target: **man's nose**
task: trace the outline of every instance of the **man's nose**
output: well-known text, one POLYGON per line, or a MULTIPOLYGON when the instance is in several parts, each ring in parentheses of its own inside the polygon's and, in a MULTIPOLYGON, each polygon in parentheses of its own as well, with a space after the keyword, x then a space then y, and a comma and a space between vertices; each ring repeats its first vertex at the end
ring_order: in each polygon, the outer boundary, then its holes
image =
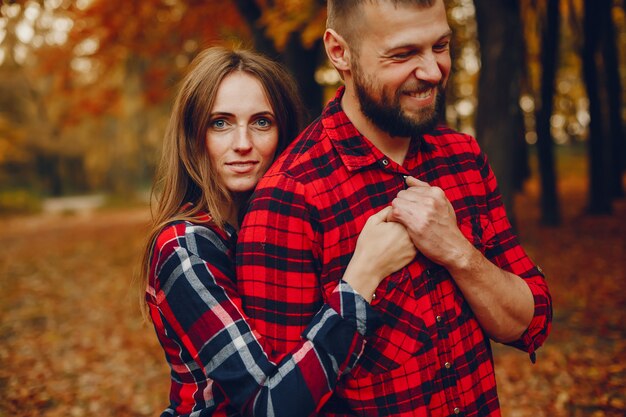
POLYGON ((424 81, 428 82, 432 84, 437 84, 441 81, 442 77, 442 72, 436 57, 433 53, 428 53, 430 54, 425 55, 415 70, 415 75, 418 80, 424 81))

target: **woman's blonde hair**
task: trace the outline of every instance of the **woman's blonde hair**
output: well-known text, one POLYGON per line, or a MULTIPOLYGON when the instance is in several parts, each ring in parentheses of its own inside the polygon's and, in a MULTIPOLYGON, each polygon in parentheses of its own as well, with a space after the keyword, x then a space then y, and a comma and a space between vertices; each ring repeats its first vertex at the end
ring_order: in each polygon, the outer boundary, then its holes
POLYGON ((226 218, 234 207, 232 196, 220 181, 215 168, 211 164, 205 144, 205 139, 218 89, 223 79, 234 71, 243 71, 257 78, 262 85, 275 116, 279 135, 276 155, 284 149, 289 141, 293 140, 299 132, 303 118, 302 107, 294 80, 279 64, 255 52, 216 46, 203 50, 193 61, 179 88, 164 137, 162 155, 152 192, 155 197, 152 207, 152 221, 148 239, 144 248, 140 269, 140 293, 142 312, 146 314, 145 301, 145 290, 149 278, 151 254, 155 239, 166 224, 179 220, 196 221, 202 212, 208 212, 216 226, 223 227, 226 218))

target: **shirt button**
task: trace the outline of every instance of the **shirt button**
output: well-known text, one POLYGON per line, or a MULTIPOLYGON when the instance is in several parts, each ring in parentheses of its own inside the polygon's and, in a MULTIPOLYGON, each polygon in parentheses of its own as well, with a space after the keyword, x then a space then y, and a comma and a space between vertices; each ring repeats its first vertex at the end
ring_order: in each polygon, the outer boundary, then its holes
POLYGON ((372 301, 377 299, 377 297, 376 293, 373 293, 371 298, 372 300, 372 301))
POLYGON ((458 407, 455 407, 453 410, 454 414, 460 414, 460 410, 461 411, 458 407))
POLYGON ((385 158, 384 159, 383 158, 381 162, 384 166, 388 166, 389 164, 389 160, 385 158))
POLYGON ((450 362, 446 362, 444 365, 446 369, 450 369, 452 365, 451 364, 450 362))
POLYGON ((442 320, 442 317, 439 315, 436 316, 436 320, 439 324, 442 320))

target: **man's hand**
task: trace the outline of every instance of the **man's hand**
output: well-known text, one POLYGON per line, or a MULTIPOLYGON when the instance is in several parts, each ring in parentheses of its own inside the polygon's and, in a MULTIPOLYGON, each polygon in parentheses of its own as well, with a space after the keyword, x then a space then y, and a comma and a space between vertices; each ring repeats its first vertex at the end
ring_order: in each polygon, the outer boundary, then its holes
POLYGON ((534 299, 528 285, 519 277, 498 267, 485 258, 464 236, 458 228, 454 209, 442 190, 409 176, 407 180, 408 189, 401 191, 392 203, 392 212, 388 218, 404 225, 417 249, 430 259, 448 270, 471 307, 482 327, 492 339, 502 342, 515 341, 528 327, 534 313, 534 299))
POLYGON ((397 196, 392 203, 392 211, 388 220, 397 221, 405 226, 414 244, 420 252, 433 261, 447 268, 455 269, 467 262, 475 249, 459 230, 454 209, 441 188, 432 186, 413 177, 407 177, 406 182, 409 188, 399 192, 397 196))

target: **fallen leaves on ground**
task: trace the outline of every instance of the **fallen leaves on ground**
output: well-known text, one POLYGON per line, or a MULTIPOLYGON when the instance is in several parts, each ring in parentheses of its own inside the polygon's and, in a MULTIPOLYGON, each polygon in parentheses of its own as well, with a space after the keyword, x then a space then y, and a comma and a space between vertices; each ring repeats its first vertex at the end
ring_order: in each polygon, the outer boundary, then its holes
POLYGON ((25 416, 132 416, 155 415, 162 409, 167 397, 167 367, 152 329, 143 323, 138 308, 138 299, 131 281, 146 231, 148 210, 140 210, 96 214, 86 217, 61 216, 57 217, 44 216, 7 220, 0 229, 0 245, 3 249, 0 258, 0 315, 0 415, 25 416))
MULTIPOLYGON (((3 219, 0 231, 0 390, 0 416, 156 416, 167 404, 168 370, 152 328, 142 321, 137 305, 136 291, 131 279, 136 269, 147 226, 148 210, 142 208, 94 213, 90 215, 42 216, 3 219)), ((542 266, 548 278, 555 305, 554 329, 548 341, 537 353, 537 363, 533 365, 526 354, 494 343, 499 391, 504 417, 614 417, 626 415, 626 293, 625 289, 626 229, 626 200, 617 201, 613 215, 592 217, 583 215, 585 198, 584 183, 574 181, 561 184, 564 219, 562 226, 552 228, 540 227, 536 183, 530 183, 525 194, 517 198, 516 209, 521 238, 531 257, 542 266)))
POLYGON ((613 215, 595 216, 585 215, 586 197, 585 184, 574 176, 560 183, 563 219, 560 227, 543 227, 539 225, 538 192, 536 183, 529 183, 525 194, 517 198, 518 227, 522 241, 529 254, 544 269, 550 288, 554 305, 554 320, 552 333, 545 345, 538 350, 536 364, 532 365, 526 354, 500 345, 494 345, 499 392, 504 417, 622 417, 626 415, 626 203, 623 198, 615 203, 613 215))

